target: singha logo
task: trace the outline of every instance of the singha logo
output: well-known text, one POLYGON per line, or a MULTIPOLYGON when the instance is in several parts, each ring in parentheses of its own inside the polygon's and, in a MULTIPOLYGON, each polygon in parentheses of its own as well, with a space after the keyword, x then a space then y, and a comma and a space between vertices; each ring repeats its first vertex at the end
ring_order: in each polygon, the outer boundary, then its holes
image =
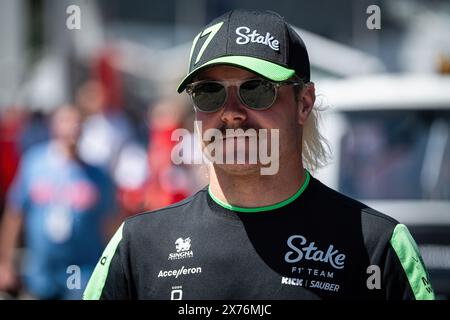
POLYGON ((175 241, 176 249, 177 252, 185 251, 189 251, 191 246, 191 241, 190 237, 189 237, 185 239, 179 238, 175 241))

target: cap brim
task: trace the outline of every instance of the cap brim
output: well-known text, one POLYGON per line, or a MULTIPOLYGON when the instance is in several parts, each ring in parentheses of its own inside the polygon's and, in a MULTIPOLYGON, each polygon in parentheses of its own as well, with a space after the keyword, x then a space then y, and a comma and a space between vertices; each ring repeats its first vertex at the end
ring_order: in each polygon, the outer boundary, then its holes
POLYGON ((191 81, 196 74, 207 67, 214 65, 221 64, 236 66, 246 69, 272 81, 284 81, 295 75, 295 71, 274 63, 254 57, 244 56, 224 56, 211 60, 190 72, 182 81, 177 88, 178 93, 181 93, 191 81))

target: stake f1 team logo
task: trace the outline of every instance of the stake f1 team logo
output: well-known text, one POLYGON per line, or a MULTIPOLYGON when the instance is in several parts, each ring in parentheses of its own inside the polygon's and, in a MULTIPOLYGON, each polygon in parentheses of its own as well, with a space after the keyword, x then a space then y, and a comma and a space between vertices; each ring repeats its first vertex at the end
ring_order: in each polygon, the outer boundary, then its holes
POLYGON ((296 263, 304 259, 305 260, 319 261, 330 265, 336 269, 343 269, 345 261, 346 255, 342 253, 335 249, 333 244, 330 244, 326 251, 320 250, 315 244, 315 242, 308 243, 307 239, 301 235, 293 235, 288 238, 287 242, 287 246, 292 250, 287 252, 285 255, 285 261, 288 263, 296 263))
POLYGON ((184 239, 180 237, 180 238, 176 239, 175 244, 175 246, 176 252, 172 253, 169 254, 168 259, 169 260, 175 260, 187 258, 192 258, 193 256, 193 252, 194 251, 190 250, 191 246, 191 241, 190 237, 184 239))

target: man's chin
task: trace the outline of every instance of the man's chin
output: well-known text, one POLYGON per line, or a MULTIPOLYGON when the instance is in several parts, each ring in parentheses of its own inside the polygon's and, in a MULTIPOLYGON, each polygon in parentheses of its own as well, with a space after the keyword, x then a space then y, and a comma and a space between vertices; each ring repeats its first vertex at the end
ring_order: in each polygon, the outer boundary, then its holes
POLYGON ((213 166, 216 171, 220 171, 233 175, 249 175, 260 174, 260 170, 261 166, 260 164, 223 164, 213 163, 213 166))

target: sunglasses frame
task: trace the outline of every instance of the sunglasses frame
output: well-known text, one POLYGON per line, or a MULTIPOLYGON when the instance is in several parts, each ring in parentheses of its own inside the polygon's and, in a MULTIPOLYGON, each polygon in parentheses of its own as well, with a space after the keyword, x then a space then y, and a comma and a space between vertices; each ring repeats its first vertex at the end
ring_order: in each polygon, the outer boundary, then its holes
POLYGON ((233 85, 237 87, 237 95, 241 104, 250 109, 258 111, 263 111, 269 109, 275 102, 277 98, 278 88, 282 86, 289 85, 299 85, 303 86, 305 84, 301 81, 295 81, 289 80, 277 82, 264 79, 260 78, 251 78, 249 79, 240 79, 218 80, 202 80, 191 83, 186 86, 186 91, 191 98, 195 110, 199 112, 206 113, 213 113, 218 111, 223 108, 226 103, 228 99, 228 88, 233 85), (267 107, 261 108, 255 108, 248 105, 242 99, 240 91, 241 85, 247 82, 255 80, 259 80, 264 81, 272 85, 275 92, 273 100, 267 107), (201 109, 195 104, 193 96, 193 92, 196 86, 206 83, 216 83, 221 85, 225 90, 225 98, 221 106, 213 110, 206 111, 201 109))

